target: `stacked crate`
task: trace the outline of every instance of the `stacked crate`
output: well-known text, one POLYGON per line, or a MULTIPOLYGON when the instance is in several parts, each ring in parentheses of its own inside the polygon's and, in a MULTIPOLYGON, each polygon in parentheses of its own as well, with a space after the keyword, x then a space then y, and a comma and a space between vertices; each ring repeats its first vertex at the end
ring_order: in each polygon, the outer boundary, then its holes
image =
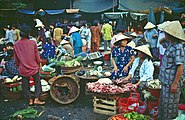
POLYGON ((108 98, 99 96, 93 96, 93 111, 96 113, 108 115, 113 115, 117 114, 117 100, 114 98, 106 97, 108 98))

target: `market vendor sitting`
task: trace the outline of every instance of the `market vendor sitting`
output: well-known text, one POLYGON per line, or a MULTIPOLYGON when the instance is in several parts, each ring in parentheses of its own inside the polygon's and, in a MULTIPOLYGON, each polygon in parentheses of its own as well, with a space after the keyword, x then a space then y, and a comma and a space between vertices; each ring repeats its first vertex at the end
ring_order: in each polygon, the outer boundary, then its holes
POLYGON ((124 35, 120 35, 117 39, 117 40, 114 41, 114 45, 119 47, 115 47, 112 52, 112 63, 114 68, 112 73, 111 75, 111 79, 114 80, 118 79, 122 77, 124 77, 128 75, 129 71, 131 68, 131 66, 135 58, 134 55, 135 57, 134 50, 131 48, 133 47, 127 46, 127 43, 129 39, 130 38, 124 35))
POLYGON ((152 62, 151 60, 152 56, 150 51, 148 47, 145 45, 141 45, 143 46, 139 46, 134 49, 138 52, 138 57, 134 60, 133 64, 128 76, 123 79, 124 80, 129 81, 127 80, 131 81, 132 84, 135 84, 138 89, 141 90, 147 87, 146 86, 147 81, 152 80, 153 80, 154 67, 152 62))

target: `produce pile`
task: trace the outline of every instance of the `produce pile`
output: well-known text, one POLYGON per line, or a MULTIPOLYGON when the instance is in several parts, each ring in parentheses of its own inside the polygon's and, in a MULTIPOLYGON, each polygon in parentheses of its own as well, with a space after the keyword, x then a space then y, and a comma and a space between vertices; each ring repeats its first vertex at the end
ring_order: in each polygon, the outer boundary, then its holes
POLYGON ((17 111, 13 114, 8 116, 10 118, 16 118, 22 120, 23 119, 27 119, 25 118, 30 119, 34 119, 38 117, 39 116, 37 110, 31 107, 28 107, 28 108, 21 110, 17 111))
POLYGON ((123 87, 120 87, 111 83, 113 82, 109 79, 108 78, 104 78, 104 80, 100 79, 98 81, 90 83, 87 83, 87 87, 89 91, 93 92, 104 93, 123 93, 129 91, 134 91, 136 89, 135 86, 134 86, 130 83, 125 84, 123 87))
POLYGON ((149 120, 149 117, 141 114, 136 113, 138 112, 133 112, 131 113, 121 114, 111 117, 110 120, 149 120))
POLYGON ((147 86, 148 88, 157 89, 161 89, 161 81, 160 83, 159 79, 153 79, 155 80, 151 80, 147 82, 147 86))
POLYGON ((81 66, 81 62, 83 59, 83 57, 82 56, 78 56, 77 58, 71 60, 65 61, 59 61, 52 59, 54 60, 50 60, 50 62, 55 62, 57 66, 73 67, 80 66, 81 66))
POLYGON ((11 84, 9 83, 21 82, 19 81, 23 78, 21 77, 20 77, 18 75, 14 76, 11 80, 11 78, 7 78, 4 80, 5 81, 3 82, 9 84, 7 83, 11 84))
POLYGON ((76 73, 77 75, 82 77, 87 78, 95 76, 99 78, 106 77, 108 77, 112 74, 108 71, 104 70, 105 69, 101 66, 99 66, 95 65, 95 67, 91 69, 87 70, 83 70, 79 71, 76 73))

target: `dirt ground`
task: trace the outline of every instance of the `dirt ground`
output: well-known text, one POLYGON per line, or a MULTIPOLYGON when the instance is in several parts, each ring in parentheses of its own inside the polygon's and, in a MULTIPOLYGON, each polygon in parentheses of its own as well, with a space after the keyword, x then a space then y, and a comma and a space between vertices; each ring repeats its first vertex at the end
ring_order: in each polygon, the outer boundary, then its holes
MULTIPOLYGON (((110 116, 99 114, 93 112, 93 100, 92 96, 86 96, 83 91, 82 91, 79 96, 73 103, 65 105, 60 104, 55 101, 50 97, 47 99, 46 100, 46 105, 44 106, 31 106, 34 107, 39 113, 43 111, 45 111, 35 120, 107 120, 110 116)), ((0 97, 0 120, 6 119, 7 120, 12 120, 12 118, 10 119, 6 117, 11 114, 12 114, 16 111, 21 110, 27 107, 29 107, 24 99, 22 99, 14 101, 7 100, 2 97, 0 97)))

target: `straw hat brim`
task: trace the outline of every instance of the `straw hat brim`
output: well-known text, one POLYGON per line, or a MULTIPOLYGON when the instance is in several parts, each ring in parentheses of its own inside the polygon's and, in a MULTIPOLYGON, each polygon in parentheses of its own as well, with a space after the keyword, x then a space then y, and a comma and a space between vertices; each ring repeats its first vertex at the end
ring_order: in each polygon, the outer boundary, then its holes
POLYGON ((145 25, 144 29, 151 29, 156 27, 153 23, 149 22, 145 25))
POLYGON ((60 43, 62 45, 70 43, 69 42, 65 40, 62 40, 60 43))
POLYGON ((146 45, 141 45, 143 46, 139 46, 133 49, 140 51, 144 53, 152 58, 152 55, 149 49, 146 45))
POLYGON ((137 47, 136 46, 136 44, 132 41, 128 43, 127 46, 129 46, 133 48, 137 47))
POLYGON ((130 38, 124 35, 119 35, 121 36, 118 36, 116 40, 115 40, 113 44, 115 45, 116 43, 123 40, 128 40, 126 41, 130 40, 130 38))
POLYGON ((86 46, 87 45, 87 41, 84 39, 82 39, 83 46, 86 46))
POLYGON ((38 24, 34 27, 44 27, 44 25, 42 24, 38 24))
POLYGON ((80 30, 79 28, 73 26, 70 30, 68 34, 70 34, 74 32, 76 32, 80 30))
POLYGON ((129 35, 136 37, 137 37, 137 34, 134 32, 129 35))
POLYGON ((171 22, 167 25, 162 28, 162 32, 163 31, 169 34, 174 37, 179 39, 183 41, 185 41, 185 34, 181 25, 179 21, 173 21, 171 22))
POLYGON ((161 29, 170 24, 170 22, 171 21, 166 21, 162 23, 157 25, 158 29, 161 30, 163 30, 161 29))

